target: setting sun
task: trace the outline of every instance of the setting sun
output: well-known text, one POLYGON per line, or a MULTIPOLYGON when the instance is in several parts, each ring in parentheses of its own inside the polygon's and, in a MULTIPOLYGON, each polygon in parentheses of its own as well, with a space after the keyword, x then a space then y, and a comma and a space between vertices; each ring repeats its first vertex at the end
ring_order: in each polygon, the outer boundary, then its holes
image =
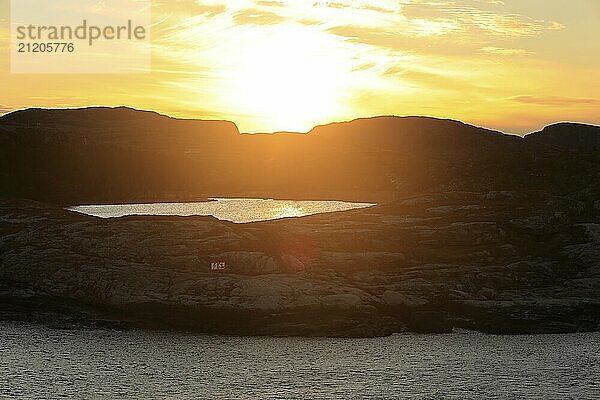
POLYGON ((308 35, 298 26, 291 26, 279 35, 270 35, 259 41, 254 41, 240 49, 239 57, 234 60, 230 69, 224 72, 227 81, 224 101, 239 109, 264 121, 264 129, 270 130, 282 129, 304 131, 310 130, 316 121, 324 121, 334 118, 343 111, 345 81, 347 72, 344 64, 336 52, 324 47, 316 34, 308 35))

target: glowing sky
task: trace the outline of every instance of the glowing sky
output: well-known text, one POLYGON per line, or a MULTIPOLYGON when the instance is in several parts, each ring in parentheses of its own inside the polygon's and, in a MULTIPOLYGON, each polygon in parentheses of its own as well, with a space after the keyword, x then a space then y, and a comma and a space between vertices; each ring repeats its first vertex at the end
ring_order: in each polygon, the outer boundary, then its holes
POLYGON ((94 105, 122 105, 159 111, 173 116, 233 120, 242 131, 307 130, 317 124, 374 115, 423 115, 451 118, 513 133, 532 132, 547 124, 566 120, 600 124, 600 0, 414 0, 334 1, 302 0, 280 1, 237 0, 228 1, 160 0, 153 1, 153 72, 146 75, 11 75, 8 45, 8 1, 0 0, 0 113, 27 107, 74 107, 94 105))

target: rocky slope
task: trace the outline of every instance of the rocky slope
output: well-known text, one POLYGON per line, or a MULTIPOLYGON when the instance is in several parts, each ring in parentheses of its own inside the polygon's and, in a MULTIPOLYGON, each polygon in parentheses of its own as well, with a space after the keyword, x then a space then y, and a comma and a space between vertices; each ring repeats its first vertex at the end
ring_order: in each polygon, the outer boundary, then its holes
POLYGON ((363 210, 240 225, 205 217, 131 217, 104 220, 68 212, 56 207, 29 201, 3 201, 0 205, 0 316, 4 319, 36 320, 61 326, 71 325, 162 328, 233 334, 372 336, 406 331, 447 332, 456 327, 498 333, 570 332, 600 329, 600 207, 593 197, 574 199, 552 196, 542 192, 507 192, 455 192, 418 196, 363 210), (225 263, 226 271, 211 271, 212 263, 225 263))

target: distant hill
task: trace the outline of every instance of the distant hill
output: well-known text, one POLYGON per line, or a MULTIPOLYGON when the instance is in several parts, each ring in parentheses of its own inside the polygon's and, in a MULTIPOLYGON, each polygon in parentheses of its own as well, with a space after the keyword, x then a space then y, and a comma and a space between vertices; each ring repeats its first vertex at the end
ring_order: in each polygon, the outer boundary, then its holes
POLYGON ((94 121, 94 123, 102 122, 109 123, 144 119, 157 121, 172 118, 150 111, 137 110, 126 107, 89 107, 91 108, 69 109, 53 109, 33 108, 15 111, 4 115, 0 118, 4 124, 18 124, 31 125, 39 123, 49 124, 72 125, 79 125, 83 126, 88 125, 94 121))
POLYGON ((3 171, 3 191, 9 195, 63 203, 98 202, 158 201, 201 198, 205 186, 212 179, 202 171, 209 171, 240 133, 234 123, 226 121, 181 120, 150 112, 121 107, 115 108, 98 107, 94 108, 61 110, 30 109, 10 113, 0 118, 0 154, 5 153, 5 164, 0 166, 3 171), (196 154, 211 154, 211 160, 196 158, 196 154))
POLYGON ((416 155, 421 155, 426 158, 469 157, 483 157, 494 156, 493 152, 502 149, 520 152, 522 138, 470 125, 458 121, 424 117, 410 117, 382 116, 378 117, 357 119, 349 122, 336 123, 315 127, 309 132, 315 139, 331 148, 342 147, 352 152, 381 152, 389 151, 409 157, 416 155))
POLYGON ((127 145, 149 145, 154 144, 171 146, 179 144, 187 146, 199 143, 197 136, 203 135, 203 143, 230 139, 240 133, 233 122, 176 119, 150 111, 142 111, 124 107, 94 107, 81 109, 30 109, 13 112, 0 117, 0 132, 11 133, 14 139, 21 139, 34 137, 47 143, 59 143, 69 141, 85 141, 89 144, 104 145, 112 144, 127 145))
POLYGON ((561 123, 547 126, 541 131, 528 135, 524 138, 530 142, 572 150, 588 151, 593 150, 600 150, 600 127, 586 124, 568 123, 561 123))
MULTIPOLYGON (((383 202, 412 193, 455 190, 509 190, 517 188, 550 190, 559 193, 585 190, 600 171, 598 157, 574 155, 552 141, 548 132, 558 129, 550 127, 525 139, 454 121, 423 117, 384 116, 318 126, 307 133, 240 134, 234 123, 226 121, 181 120, 150 112, 123 108, 97 108, 58 110, 31 109, 14 112, 0 118, 0 193, 12 197, 22 197, 65 204, 161 201, 189 201, 209 196, 302 198, 307 199, 338 199, 383 202)), ((578 138, 583 128, 560 125, 560 135, 578 138)))

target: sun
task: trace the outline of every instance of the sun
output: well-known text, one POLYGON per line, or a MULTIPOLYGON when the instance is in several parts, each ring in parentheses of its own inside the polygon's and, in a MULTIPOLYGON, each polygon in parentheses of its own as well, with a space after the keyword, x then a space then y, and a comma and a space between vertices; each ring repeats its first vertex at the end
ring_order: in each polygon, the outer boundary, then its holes
POLYGON ((343 109, 346 71, 344 62, 340 61, 338 54, 320 43, 321 36, 316 36, 291 26, 278 33, 253 42, 241 54, 237 64, 227 75, 227 103, 241 113, 252 115, 254 119, 260 121, 263 129, 274 130, 307 131, 318 122, 325 121, 341 113, 343 109))

